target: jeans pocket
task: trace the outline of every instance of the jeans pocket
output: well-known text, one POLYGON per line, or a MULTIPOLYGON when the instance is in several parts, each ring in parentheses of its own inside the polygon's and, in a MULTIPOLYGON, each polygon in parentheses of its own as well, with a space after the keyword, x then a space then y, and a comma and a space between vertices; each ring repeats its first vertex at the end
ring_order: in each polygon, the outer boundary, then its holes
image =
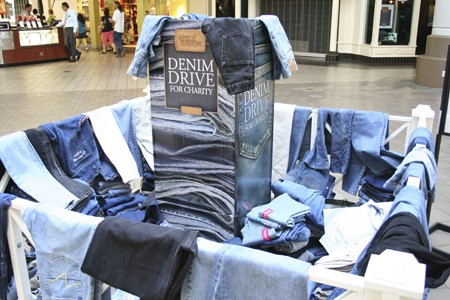
POLYGON ((62 254, 55 254, 47 261, 47 272, 45 280, 45 285, 46 293, 49 298, 47 299, 58 299, 77 300, 82 299, 82 286, 80 266, 79 261, 73 259, 62 254))
POLYGON ((236 31, 236 32, 231 33, 223 36, 222 43, 222 51, 221 66, 228 66, 246 64, 254 64, 252 50, 254 46, 251 37, 244 33, 236 31), (238 49, 242 49, 239 52, 238 49))
POLYGON ((69 141, 69 149, 71 156, 70 162, 71 166, 73 172, 75 172, 76 168, 81 165, 86 161, 92 156, 93 152, 88 143, 83 137, 81 137, 77 138, 75 137, 69 141))

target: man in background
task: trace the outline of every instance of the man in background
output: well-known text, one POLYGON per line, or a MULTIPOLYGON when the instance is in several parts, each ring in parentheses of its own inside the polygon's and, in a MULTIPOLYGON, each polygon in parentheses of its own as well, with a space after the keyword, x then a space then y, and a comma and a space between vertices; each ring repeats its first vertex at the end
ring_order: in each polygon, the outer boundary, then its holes
POLYGON ((31 15, 32 9, 32 5, 28 3, 25 5, 25 9, 20 13, 20 15, 22 18, 22 20, 25 16, 28 20, 31 15))
POLYGON ((66 47, 69 51, 70 55, 69 62, 75 62, 79 60, 81 56, 81 52, 76 49, 76 40, 78 28, 77 13, 76 11, 69 8, 69 4, 66 2, 61 3, 62 9, 65 13, 62 19, 62 21, 57 24, 56 27, 60 28, 60 27, 64 28, 64 42, 66 47))

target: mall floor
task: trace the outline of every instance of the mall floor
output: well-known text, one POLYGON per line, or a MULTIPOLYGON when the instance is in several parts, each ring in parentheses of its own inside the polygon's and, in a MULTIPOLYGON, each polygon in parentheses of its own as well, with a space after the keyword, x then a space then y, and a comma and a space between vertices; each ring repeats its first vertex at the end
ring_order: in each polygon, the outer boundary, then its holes
MULTIPOLYGON (((70 63, 64 61, 0 68, 0 136, 16 131, 36 127, 41 124, 60 120, 66 118, 126 99, 132 99, 144 95, 143 90, 147 85, 146 79, 135 80, 125 73, 133 57, 131 50, 123 57, 117 58, 112 54, 101 55, 98 51, 83 52, 80 62, 70 63)), ((414 81, 415 71, 414 66, 369 66, 353 63, 341 63, 332 65, 316 64, 299 64, 299 70, 290 78, 276 82, 276 102, 280 102, 312 107, 333 107, 386 112, 391 115, 408 116, 418 104, 429 104, 436 114, 435 123, 432 130, 436 133, 442 90, 417 86, 414 81)), ((444 136, 440 149, 438 165, 438 176, 435 202, 432 207, 430 225, 439 222, 450 226, 450 137, 444 136)), ((431 234, 432 245, 442 250, 450 253, 450 235, 441 230, 431 234)), ((450 299, 450 279, 446 284, 431 291, 430 300, 450 299)))

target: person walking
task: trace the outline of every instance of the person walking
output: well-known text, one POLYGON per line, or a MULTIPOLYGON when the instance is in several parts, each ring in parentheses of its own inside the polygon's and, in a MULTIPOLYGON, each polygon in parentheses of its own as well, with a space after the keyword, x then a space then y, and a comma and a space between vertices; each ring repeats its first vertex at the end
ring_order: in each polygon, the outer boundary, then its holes
POLYGON ((113 20, 114 24, 114 30, 113 34, 114 42, 117 48, 117 52, 116 57, 124 56, 126 51, 126 50, 123 45, 122 40, 122 36, 124 32, 124 30, 125 18, 123 9, 119 1, 115 1, 115 6, 116 8, 114 12, 112 20, 113 20))
POLYGON ((101 32, 102 43, 103 49, 100 53, 102 54, 106 54, 108 43, 110 44, 114 52, 114 54, 117 54, 114 43, 113 38, 113 33, 114 29, 112 23, 112 19, 110 15, 109 9, 107 6, 104 10, 104 16, 101 17, 100 26, 99 24, 99 29, 101 32))
POLYGON ((81 52, 76 49, 76 38, 78 34, 78 29, 77 12, 69 8, 69 4, 66 2, 62 2, 61 6, 63 11, 65 12, 62 21, 55 26, 59 28, 64 27, 64 43, 70 54, 69 62, 75 62, 79 60, 81 56, 81 52))
POLYGON ((89 51, 87 39, 88 39, 86 28, 85 24, 86 24, 85 18, 84 18, 83 14, 79 13, 78 13, 77 17, 78 27, 78 34, 76 40, 76 47, 79 52, 79 50, 78 49, 81 43, 83 43, 85 47, 86 51, 89 51))

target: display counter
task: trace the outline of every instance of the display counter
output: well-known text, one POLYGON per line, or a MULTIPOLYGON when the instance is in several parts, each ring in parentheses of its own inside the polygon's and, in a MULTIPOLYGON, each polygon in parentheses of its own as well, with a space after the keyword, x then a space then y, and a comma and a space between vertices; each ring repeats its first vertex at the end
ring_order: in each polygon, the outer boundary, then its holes
POLYGON ((70 56, 64 44, 62 28, 50 28, 28 29, 20 28, 0 31, 0 66, 4 66, 25 63, 66 59, 70 56))

